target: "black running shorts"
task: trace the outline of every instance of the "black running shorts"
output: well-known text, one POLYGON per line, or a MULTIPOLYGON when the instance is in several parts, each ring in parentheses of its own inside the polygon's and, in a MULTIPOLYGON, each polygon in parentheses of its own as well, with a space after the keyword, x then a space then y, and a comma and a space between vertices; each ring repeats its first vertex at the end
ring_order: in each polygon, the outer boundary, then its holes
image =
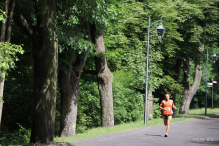
POLYGON ((172 114, 167 114, 169 115, 163 115, 163 118, 166 119, 169 117, 167 116, 172 116, 172 114))

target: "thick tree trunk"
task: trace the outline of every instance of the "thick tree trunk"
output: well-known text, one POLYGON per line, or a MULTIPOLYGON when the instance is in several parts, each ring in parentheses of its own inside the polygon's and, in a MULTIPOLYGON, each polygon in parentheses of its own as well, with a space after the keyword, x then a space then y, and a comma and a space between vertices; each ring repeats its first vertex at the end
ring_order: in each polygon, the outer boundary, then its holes
MULTIPOLYGON (((8 28, 6 33, 7 17, 5 17, 5 22, 6 23, 2 24, 1 35, 1 42, 5 42, 10 43, 11 35, 12 26, 12 22, 14 11, 15 4, 15 0, 13 0, 11 6, 11 8, 9 17, 8 28), (5 35, 7 32, 7 38, 5 41, 5 35)), ((4 69, 2 71, 1 69, 2 75, 2 79, 3 79, 0 83, 0 132, 1 130, 1 120, 3 108, 3 95, 4 89, 5 75, 6 73, 4 69)), ((8 9, 10 1, 11 0, 6 0, 5 4, 5 8, 6 16, 8 16, 8 9)))
POLYGON ((113 102, 113 96, 112 89, 113 75, 110 71, 107 65, 106 58, 104 57, 105 53, 105 49, 103 35, 102 29, 100 25, 98 25, 98 29, 97 31, 96 26, 93 26, 91 31, 92 33, 92 40, 95 44, 95 51, 97 52, 97 56, 95 62, 96 62, 97 78, 98 85, 100 97, 101 105, 101 125, 104 127, 113 127, 114 125, 114 121, 113 102))
POLYGON ((75 136, 76 125, 77 111, 78 93, 79 86, 79 82, 80 76, 78 76, 71 70, 66 76, 66 73, 60 70, 59 81, 61 96, 61 114, 60 133, 60 137, 66 137, 75 136))
POLYGON ((58 51, 58 42, 54 28, 56 27, 56 5, 55 0, 37 0, 36 3, 37 9, 36 7, 37 22, 36 27, 33 28, 28 21, 22 14, 19 6, 15 6, 15 15, 14 19, 18 26, 23 29, 28 36, 32 39, 33 46, 32 51, 33 49, 34 67, 34 96, 35 100, 34 115, 31 135, 30 142, 34 143, 38 142, 41 143, 48 143, 53 141, 54 127, 55 122, 56 102, 57 75, 58 51))
POLYGON ((33 122, 30 142, 35 143, 37 142, 42 143, 48 143, 53 141, 54 127, 55 122, 56 102, 57 73, 58 51, 58 43, 56 39, 56 35, 54 30, 49 26, 52 22, 56 22, 56 9, 55 0, 42 0, 42 5, 40 5, 41 14, 38 14, 38 22, 36 30, 33 35, 33 45, 34 67, 34 88, 35 106, 35 110, 33 122), (52 38, 52 40, 49 39, 52 38))
MULTIPOLYGON (((73 65, 73 69, 72 71, 70 67, 67 75, 64 71, 60 70, 59 75, 59 83, 61 95, 61 114, 60 133, 60 137, 66 137, 75 136, 76 126, 77 112, 78 92, 79 88, 79 84, 81 72, 85 64, 86 59, 88 54, 90 50, 90 47, 84 54, 78 55, 76 60, 74 64, 73 65)), ((67 51, 66 50, 67 57, 66 61, 70 64, 68 65, 72 65, 73 56, 73 52, 71 48, 67 51)), ((88 36, 88 41, 90 41, 90 30, 89 25, 87 21, 84 21, 84 25, 86 32, 89 37, 88 36)))
MULTIPOLYGON (((183 99, 184 99, 183 105, 180 110, 180 113, 183 114, 187 114, 189 113, 189 109, 191 101, 193 97, 197 91, 199 87, 201 80, 202 71, 201 67, 202 63, 202 58, 200 54, 200 59, 198 63, 196 64, 195 71, 195 79, 193 84, 191 88, 189 85, 190 85, 189 82, 190 81, 186 81, 185 86, 185 90, 183 95, 183 99)), ((190 72, 189 71, 189 59, 187 58, 183 61, 185 62, 183 66, 184 66, 184 76, 186 79, 186 76, 189 77, 190 72)), ((202 45, 199 49, 200 53, 202 54, 204 50, 204 41, 202 45)), ((187 78, 187 80, 190 79, 188 78, 187 78)))

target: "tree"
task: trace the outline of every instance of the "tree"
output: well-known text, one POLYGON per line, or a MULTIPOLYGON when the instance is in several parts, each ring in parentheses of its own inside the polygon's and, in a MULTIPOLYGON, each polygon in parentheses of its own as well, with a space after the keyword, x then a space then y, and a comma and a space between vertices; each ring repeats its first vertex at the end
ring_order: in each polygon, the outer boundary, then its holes
MULTIPOLYGON (((187 23, 192 24, 191 26, 185 26, 185 25, 182 27, 187 27, 187 31, 180 31, 183 32, 184 40, 186 40, 186 44, 180 46, 185 47, 184 45, 190 46, 193 48, 197 55, 190 55, 191 50, 186 50, 186 54, 184 56, 184 61, 183 65, 184 73, 184 84, 185 90, 183 96, 184 102, 182 107, 180 111, 180 113, 184 114, 188 114, 191 101, 196 93, 200 85, 202 72, 201 65, 202 67, 204 46, 206 46, 206 42, 208 46, 217 46, 218 41, 217 43, 216 36, 218 35, 218 31, 215 31, 215 27, 217 27, 218 23, 217 24, 218 18, 219 17, 211 17, 214 13, 218 12, 218 8, 217 3, 219 2, 202 0, 201 4, 200 5, 200 1, 196 1, 190 2, 191 1, 187 2, 192 4, 190 5, 196 7, 196 11, 192 17, 190 14, 191 18, 186 20, 187 23), (193 75, 194 80, 193 84, 189 83, 190 75, 190 69, 189 60, 193 60, 195 63, 195 75, 193 75), (200 45, 199 47, 196 45, 200 45), (197 48, 199 49, 195 49, 195 47, 197 48), (190 84, 192 84, 191 88, 190 84)), ((195 10, 194 8, 193 11, 195 10)))
MULTIPOLYGON (((4 20, 4 24, 2 24, 1 35, 1 42, 4 42, 5 40, 5 35, 6 29, 7 19, 8 9, 10 0, 6 0, 5 5, 5 11, 6 17, 5 16, 2 16, 6 18, 3 19, 4 20)), ((1 97, 0 106, 0 119, 1 121, 3 106, 3 98, 4 82, 5 74, 5 70, 2 70, 1 68, 1 78, 4 80, 1 80, 0 85, 0 99, 1 97)), ((0 131, 1 129, 1 124, 0 126, 0 131)))
MULTIPOLYGON (((63 14, 64 16, 68 15, 73 19, 63 18, 65 23, 67 21, 67 25, 71 27, 62 29, 62 30, 66 36, 70 30, 69 28, 73 29, 74 33, 68 35, 70 39, 66 38, 66 39, 62 41, 62 46, 69 48, 63 52, 60 56, 64 59, 66 63, 64 63, 66 67, 60 69, 59 78, 59 82, 61 94, 61 102, 62 106, 61 111, 61 126, 60 135, 61 137, 68 136, 74 136, 75 134, 77 113, 77 109, 78 95, 79 85, 81 73, 90 50, 94 46, 90 44, 91 40, 90 28, 89 24, 96 21, 100 21, 100 22, 104 21, 104 10, 103 12, 105 2, 103 0, 95 1, 91 1, 89 0, 85 2, 79 1, 69 1, 65 3, 63 1, 62 5, 66 4, 65 11, 63 14), (68 7, 68 5, 74 5, 74 8, 68 7), (80 42, 74 44, 72 41, 80 42), (71 21, 75 19, 77 21, 71 21), (84 28, 81 30, 81 26, 84 28), (72 22, 77 22, 73 24, 72 22), (92 7, 92 9, 89 8, 92 7)), ((112 93, 112 88, 111 91, 112 93)))
POLYGON ((95 45, 95 51, 97 54, 95 60, 97 75, 97 80, 100 98, 101 106, 101 125, 104 127, 113 127, 114 125, 114 121, 113 102, 113 96, 112 89, 113 75, 109 69, 107 65, 107 62, 105 56, 105 48, 103 36, 102 26, 100 25, 93 24, 92 27, 91 34, 92 32, 92 40, 95 45))
MULTIPOLYGON (((59 72, 59 83, 61 95, 61 115, 60 132, 60 136, 63 137, 75 136, 76 127, 77 113, 77 105, 78 99, 79 85, 81 73, 90 50, 93 47, 90 45, 85 52, 83 52, 80 54, 75 50, 69 46, 69 49, 64 51, 62 54, 65 58, 67 64, 65 64, 67 70, 62 68, 59 72)), ((84 20, 83 25, 86 32, 87 37, 87 41, 90 41, 90 30, 88 21, 84 20)))
POLYGON ((204 40, 202 44, 202 45, 199 49, 201 56, 200 54, 200 59, 195 66, 195 79, 193 85, 190 87, 189 79, 190 73, 189 58, 187 57, 186 56, 183 62, 184 74, 185 83, 184 84, 185 90, 183 94, 183 105, 180 110, 180 113, 183 114, 188 114, 189 112, 189 108, 191 101, 193 97, 197 91, 200 85, 202 72, 202 67, 201 69, 202 63, 202 57, 201 57, 204 50, 204 40))
POLYGON ((55 122, 56 100, 57 75, 58 53, 58 42, 57 37, 55 32, 56 24, 56 4, 55 0, 42 0, 38 1, 26 3, 35 6, 35 14, 36 22, 31 24, 31 22, 29 14, 27 18, 25 18, 21 11, 21 7, 25 9, 24 7, 27 7, 24 2, 20 2, 18 6, 15 7, 16 14, 15 19, 16 22, 32 40, 33 48, 32 47, 34 62, 34 87, 35 109, 31 137, 30 141, 34 143, 38 142, 43 143, 48 143, 53 141, 54 126, 55 122))

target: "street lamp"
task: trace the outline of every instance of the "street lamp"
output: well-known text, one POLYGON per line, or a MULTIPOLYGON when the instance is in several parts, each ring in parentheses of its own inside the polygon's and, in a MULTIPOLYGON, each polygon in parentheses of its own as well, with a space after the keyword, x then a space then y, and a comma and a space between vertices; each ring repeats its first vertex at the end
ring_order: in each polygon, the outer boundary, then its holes
POLYGON ((156 28, 157 32, 157 36, 159 40, 162 40, 163 37, 165 32, 165 29, 162 25, 162 19, 152 23, 151 25, 150 22, 150 18, 149 16, 148 23, 148 32, 147 47, 147 60, 146 65, 147 63, 146 72, 146 81, 145 96, 145 107, 144 118, 145 116, 144 123, 146 126, 147 122, 147 107, 148 91, 148 67, 149 51, 149 39, 150 27, 154 24, 158 22, 161 22, 159 26, 156 28))
POLYGON ((212 55, 212 59, 213 63, 216 63, 217 59, 217 55, 215 53, 212 55))
MULTIPOLYGON (((208 49, 207 48, 207 52, 206 56, 207 54, 206 65, 206 93, 205 106, 205 115, 207 115, 207 65, 208 59, 208 55, 209 55, 213 52, 208 53, 208 49)), ((213 63, 216 63, 217 59, 217 55, 215 53, 212 55, 212 59, 213 63)))

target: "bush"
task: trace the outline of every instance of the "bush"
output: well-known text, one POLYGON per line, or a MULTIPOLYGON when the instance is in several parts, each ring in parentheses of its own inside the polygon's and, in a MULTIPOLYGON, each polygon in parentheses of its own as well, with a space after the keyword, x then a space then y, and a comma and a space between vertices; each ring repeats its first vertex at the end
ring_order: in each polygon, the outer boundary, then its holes
POLYGON ((80 84, 80 87, 78 101, 78 105, 77 120, 76 133, 82 133, 89 128, 91 128, 101 126, 101 111, 100 104, 99 93, 97 83, 92 82, 92 83, 89 82, 83 83, 83 80, 80 84))
POLYGON ((19 129, 14 131, 15 132, 10 132, 9 130, 5 129, 4 128, 0 134, 0 138, 1 136, 0 141, 1 145, 17 145, 30 143, 29 142, 31 134, 31 130, 28 130, 23 127, 18 123, 19 127, 19 129))
POLYGON ((183 95, 181 94, 176 94, 176 100, 175 105, 177 108, 175 111, 176 116, 178 114, 180 110, 183 105, 183 95))
POLYGON ((115 83, 113 86, 114 105, 114 118, 115 124, 118 124, 126 122, 135 121, 143 117, 143 104, 144 106, 143 98, 141 94, 135 91, 128 88, 123 87, 123 85, 119 83, 115 83))
POLYGON ((161 116, 161 109, 159 107, 159 98, 153 98, 154 102, 153 103, 153 118, 160 118, 161 116))
POLYGON ((114 120, 115 124, 125 123, 128 122, 135 121, 143 117, 143 109, 144 103, 142 94, 131 87, 133 79, 130 73, 128 72, 118 71, 113 73, 114 77, 113 87, 114 115, 114 120))

